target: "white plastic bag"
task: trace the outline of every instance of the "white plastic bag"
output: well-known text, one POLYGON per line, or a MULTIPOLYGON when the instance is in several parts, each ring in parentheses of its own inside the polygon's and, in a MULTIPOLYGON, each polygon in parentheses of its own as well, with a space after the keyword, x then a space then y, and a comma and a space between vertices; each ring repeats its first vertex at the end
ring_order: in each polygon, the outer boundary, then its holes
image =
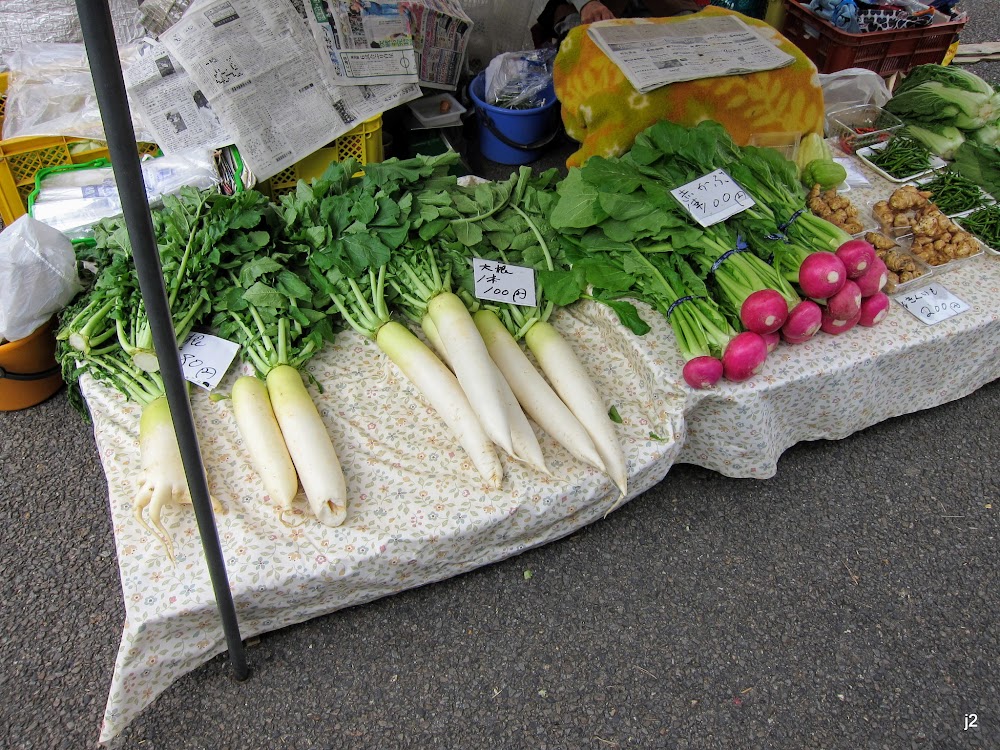
POLYGON ((861 68, 851 68, 827 74, 818 74, 823 92, 825 113, 828 120, 831 113, 851 107, 872 104, 881 107, 891 98, 891 94, 883 78, 874 71, 861 68))
POLYGON ((78 275, 76 257, 70 240, 60 232, 24 214, 0 233, 0 340, 16 340, 27 337, 42 325, 55 313, 65 307, 82 288, 78 275))

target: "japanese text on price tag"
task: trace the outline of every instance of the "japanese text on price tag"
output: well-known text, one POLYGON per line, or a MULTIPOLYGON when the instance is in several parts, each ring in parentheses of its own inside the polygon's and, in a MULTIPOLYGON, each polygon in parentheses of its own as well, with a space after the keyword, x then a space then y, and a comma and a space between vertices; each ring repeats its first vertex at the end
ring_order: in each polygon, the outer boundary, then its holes
POLYGON ((754 199, 723 170, 719 169, 693 181, 672 190, 671 193, 701 226, 708 227, 720 222, 755 205, 754 199))
POLYGON ((937 284, 931 284, 925 287, 903 294, 897 295, 893 298, 912 314, 926 324, 931 325, 945 320, 970 309, 970 305, 953 295, 945 288, 937 284))
POLYGON ((227 372, 239 349, 239 344, 205 333, 193 332, 188 334, 179 349, 183 373, 186 380, 210 391, 215 388, 227 372))
POLYGON ((505 264, 501 262, 476 258, 472 259, 475 282, 475 296, 480 299, 502 302, 531 307, 536 306, 535 273, 533 268, 505 264))

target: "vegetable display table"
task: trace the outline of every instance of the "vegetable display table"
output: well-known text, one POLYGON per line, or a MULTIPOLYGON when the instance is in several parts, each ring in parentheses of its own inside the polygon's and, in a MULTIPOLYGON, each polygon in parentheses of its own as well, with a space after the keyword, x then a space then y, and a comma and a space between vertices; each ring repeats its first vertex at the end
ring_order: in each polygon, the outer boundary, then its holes
MULTIPOLYGON (((335 530, 313 521, 303 500, 296 503, 303 514, 280 521, 276 509, 263 495, 240 442, 230 404, 196 390, 192 398, 211 490, 228 511, 217 520, 244 639, 464 572, 560 538, 602 517, 618 499, 609 480, 581 464, 546 437, 541 442, 552 476, 545 476, 505 459, 506 477, 501 491, 485 492, 455 438, 372 343, 349 331, 321 353, 310 368, 325 391, 316 400, 341 456, 351 500, 346 523, 335 530)), ((756 378, 702 393, 688 390, 681 379, 682 359, 666 322, 648 309, 642 309, 653 330, 640 339, 619 325, 607 310, 588 303, 555 314, 552 322, 572 343, 608 402, 621 416, 620 433, 628 462, 631 498, 664 479, 674 462, 694 463, 734 477, 772 477, 780 453, 800 440, 839 439, 882 420, 959 399, 1000 375, 1000 259, 988 253, 931 279, 971 305, 971 310, 929 327, 894 302, 882 324, 835 337, 822 334, 802 346, 780 345, 756 378)), ((102 742, 113 738, 172 682, 226 648, 192 512, 169 508, 163 518, 175 541, 176 566, 131 516, 138 452, 138 408, 87 378, 83 383, 109 488, 110 506, 127 615, 101 734, 102 742)), ((850 193, 861 202, 892 192, 889 184, 872 175, 872 189, 850 193)), ((226 392, 238 373, 232 371, 220 390, 226 392)))

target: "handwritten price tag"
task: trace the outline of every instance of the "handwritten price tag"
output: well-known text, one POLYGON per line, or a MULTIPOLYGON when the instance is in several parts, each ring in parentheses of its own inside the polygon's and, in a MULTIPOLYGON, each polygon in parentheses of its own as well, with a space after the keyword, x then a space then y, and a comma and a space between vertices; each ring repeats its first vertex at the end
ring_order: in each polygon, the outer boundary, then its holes
POLYGON ((719 169, 693 181, 672 190, 671 193, 701 226, 708 227, 720 222, 755 205, 754 199, 723 170, 719 169))
POLYGON ((937 284, 931 284, 920 289, 903 294, 894 296, 895 300, 921 321, 928 325, 932 325, 938 323, 970 309, 970 305, 951 294, 948 290, 937 284))
POLYGON ((533 268, 505 264, 495 261, 473 258, 472 262, 475 278, 475 296, 479 299, 510 303, 522 306, 534 307, 536 304, 535 273, 533 268))
POLYGON ((192 332, 185 339, 179 349, 183 373, 186 380, 210 391, 216 387, 230 367, 239 349, 239 344, 209 334, 192 332))

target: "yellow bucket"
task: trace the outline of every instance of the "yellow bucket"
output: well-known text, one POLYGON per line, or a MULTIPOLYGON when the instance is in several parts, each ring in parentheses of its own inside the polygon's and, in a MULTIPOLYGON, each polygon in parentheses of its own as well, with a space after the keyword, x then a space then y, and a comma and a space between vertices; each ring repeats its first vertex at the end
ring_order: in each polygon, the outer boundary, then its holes
POLYGON ((55 359, 55 320, 54 318, 26 337, 0 345, 0 411, 12 411, 26 408, 41 403, 58 391, 62 384, 62 378, 55 359))

